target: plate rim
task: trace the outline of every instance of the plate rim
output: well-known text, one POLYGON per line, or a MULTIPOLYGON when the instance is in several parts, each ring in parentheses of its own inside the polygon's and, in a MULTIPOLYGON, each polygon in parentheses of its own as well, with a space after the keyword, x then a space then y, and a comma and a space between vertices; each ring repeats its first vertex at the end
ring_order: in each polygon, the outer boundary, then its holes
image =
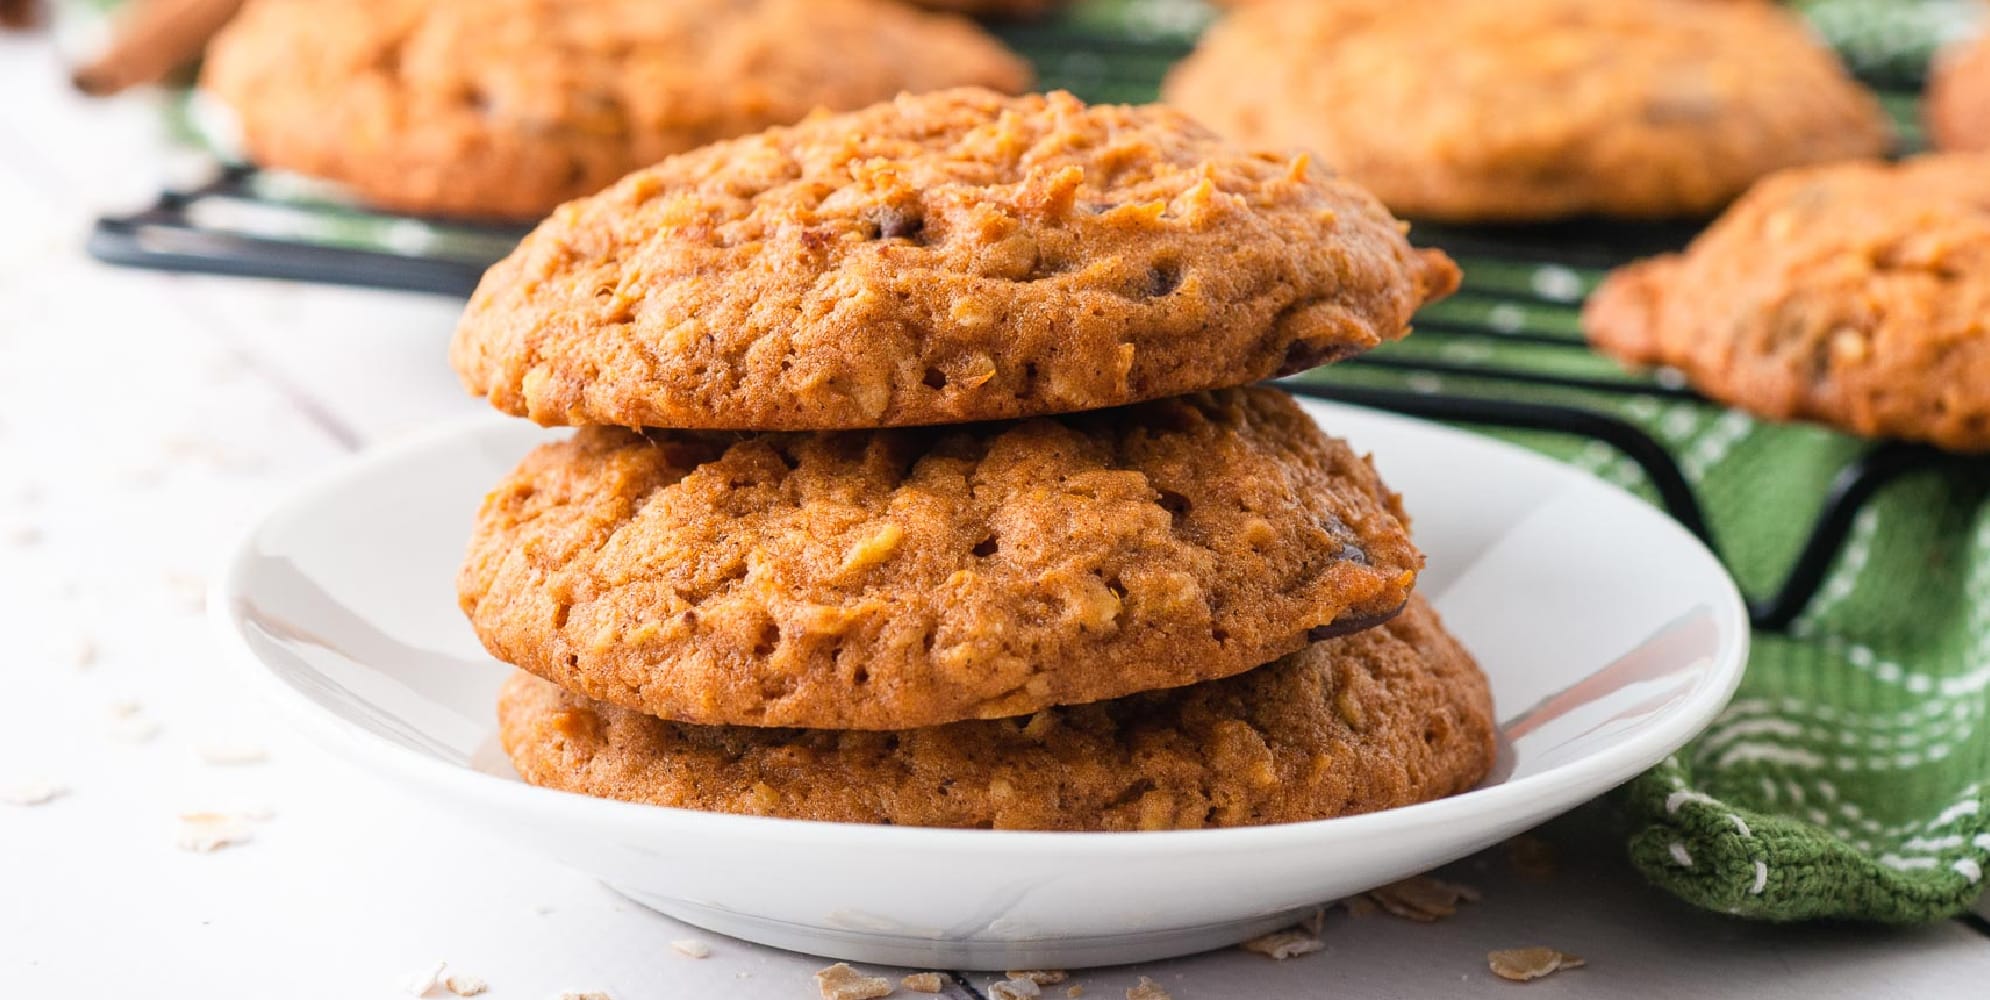
POLYGON ((1037 855, 1052 849, 1068 857, 1173 855, 1188 851, 1274 850, 1315 844, 1323 838, 1386 836, 1398 830, 1463 822, 1473 829, 1519 814, 1558 814, 1641 774, 1699 734, 1728 703, 1743 677, 1752 638, 1744 600, 1726 567, 1702 542, 1671 518, 1620 486, 1517 445, 1433 422, 1351 404, 1294 397, 1329 434, 1339 436, 1328 418, 1338 411, 1500 452, 1500 458, 1552 476, 1576 478, 1634 504, 1714 569, 1723 591, 1708 601, 1716 622, 1740 638, 1716 655, 1704 674, 1659 724, 1606 752, 1584 756, 1533 775, 1435 800, 1362 814, 1257 826, 1149 831, 1061 831, 934 828, 731 814, 623 801, 545 788, 428 756, 342 720, 280 677, 253 649, 236 606, 261 534, 328 491, 412 454, 502 428, 561 431, 489 412, 453 418, 382 441, 309 475, 259 510, 224 551, 207 590, 207 618, 232 672, 320 746, 372 770, 476 800, 484 808, 508 811, 564 811, 599 828, 657 833, 688 832, 849 846, 935 849, 1037 855))

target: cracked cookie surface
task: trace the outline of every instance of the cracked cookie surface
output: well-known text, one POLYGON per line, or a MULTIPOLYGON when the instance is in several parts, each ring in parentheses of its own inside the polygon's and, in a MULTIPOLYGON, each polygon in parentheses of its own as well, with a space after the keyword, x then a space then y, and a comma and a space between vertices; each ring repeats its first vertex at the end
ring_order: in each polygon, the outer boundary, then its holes
POLYGON ((506 412, 553 424, 804 430, 955 423, 1077 411, 1250 382, 1306 368, 1401 335, 1417 306, 1456 287, 1457 269, 1439 252, 1413 250, 1396 222, 1366 192, 1300 160, 1244 152, 1167 108, 1085 105, 1066 94, 1013 98, 963 89, 909 98, 720 144, 670 159, 558 211, 484 277, 454 337, 450 358, 468 388, 506 412))
POLYGON ((1514 0, 1494 4, 1479 0, 1288 0, 1252 4, 1217 23, 1164 86, 1167 99, 1243 143, 1309 148, 1405 216, 1463 222, 1535 220, 1589 214, 1635 217, 1702 215, 1717 210, 1757 178, 1785 167, 1880 155, 1889 144, 1883 110, 1795 14, 1769 3, 1707 3, 1700 0, 1514 0))
POLYGON ((906 92, 975 85, 1018 92, 1031 82, 1028 65, 980 29, 962 19, 917 11, 887 0, 499 0, 253 0, 211 47, 202 84, 236 112, 247 153, 261 164, 337 181, 374 205, 415 213, 534 220, 566 200, 599 190, 630 171, 706 143, 800 120, 815 108, 853 109, 906 92))
POLYGON ((1091 704, 1048 709, 1023 718, 970 721, 897 733, 689 726, 594 702, 521 672, 506 683, 499 702, 500 738, 520 775, 533 784, 603 797, 701 810, 821 820, 940 827, 1081 830, 1123 830, 1225 827, 1311 820, 1404 806, 1468 790, 1486 775, 1495 757, 1495 728, 1487 682, 1470 656, 1418 595, 1397 619, 1377 628, 1316 644, 1255 670, 1230 678, 1091 704))
POLYGON ((532 453, 484 502, 458 583, 462 607, 492 655, 590 697, 678 720, 706 724, 894 729, 1013 715, 1237 674, 1305 646, 1312 631, 1386 619, 1404 603, 1421 564, 1397 502, 1364 459, 1328 436, 1282 391, 1252 387, 1021 423, 860 432, 734 434, 587 428, 532 453))
POLYGON ((1792 171, 1759 184, 1681 254, 1644 260, 1612 273, 1585 308, 1584 326, 1596 346, 1632 364, 1665 364, 1681 369, 1703 394, 1770 418, 1818 420, 1861 435, 1908 438, 1962 451, 1990 451, 1990 154, 1940 154, 1894 164, 1856 164, 1792 171))

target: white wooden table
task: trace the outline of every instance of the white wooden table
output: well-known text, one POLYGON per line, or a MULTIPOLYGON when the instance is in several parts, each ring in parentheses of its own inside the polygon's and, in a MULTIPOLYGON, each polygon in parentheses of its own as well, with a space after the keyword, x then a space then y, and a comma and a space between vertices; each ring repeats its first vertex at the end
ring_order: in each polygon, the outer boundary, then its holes
MULTIPOLYGON (((154 109, 142 97, 87 105, 66 93, 57 59, 42 41, 0 38, 0 535, 0 792, 47 779, 69 790, 44 806, 0 806, 0 998, 339 999, 401 996, 402 979, 440 961, 489 981, 493 1000, 548 998, 565 989, 605 990, 616 998, 812 998, 811 973, 825 961, 724 940, 674 923, 324 757, 276 726, 221 677, 197 602, 202 578, 217 549, 289 482, 365 446, 481 405, 463 395, 442 359, 458 303, 425 297, 110 270, 86 260, 79 247, 95 213, 142 204, 173 169, 154 109), (175 847, 174 817, 207 808, 272 810, 249 843, 208 855, 175 847), (197 752, 217 742, 265 747, 264 763, 218 767, 197 752), (714 951, 702 961, 675 954, 668 941, 704 939, 714 951)), ((1447 876, 1478 886, 1486 898, 1441 924, 1334 914, 1322 952, 1279 964, 1237 950, 1144 967, 1080 973, 1087 996, 1115 998, 1145 974, 1180 998, 1430 997, 1528 990, 1541 996, 1747 995, 1809 999, 1990 994, 1990 939, 1959 922, 1908 930, 1754 925, 1697 912, 1640 884, 1599 806, 1548 828, 1560 869, 1551 879, 1520 877, 1497 851, 1453 866, 1447 876), (1519 988, 1490 977, 1486 951, 1537 943, 1584 955, 1591 965, 1519 988)), ((951 988, 955 997, 977 996, 984 980, 951 988)))

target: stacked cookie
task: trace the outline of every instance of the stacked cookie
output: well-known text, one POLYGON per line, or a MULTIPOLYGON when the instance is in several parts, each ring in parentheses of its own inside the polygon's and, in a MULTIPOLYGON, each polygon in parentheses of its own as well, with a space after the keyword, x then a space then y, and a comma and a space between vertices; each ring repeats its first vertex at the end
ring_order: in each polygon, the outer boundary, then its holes
POLYGON ((451 358, 468 385, 506 412, 580 430, 531 454, 484 504, 459 583, 463 608, 492 654, 523 669, 501 697, 501 737, 521 775, 539 785, 656 804, 814 819, 964 827, 1135 829, 1276 823, 1407 804, 1469 788, 1490 767, 1492 734, 1485 679, 1411 588, 1421 564, 1398 503, 1364 460, 1322 431, 1281 392, 1248 384, 1400 337, 1416 307, 1454 287, 1457 272, 1440 253, 1416 251, 1372 196, 1305 163, 1234 148, 1175 112, 965 90, 914 97, 723 143, 667 160, 558 211, 487 275, 458 329, 451 358))

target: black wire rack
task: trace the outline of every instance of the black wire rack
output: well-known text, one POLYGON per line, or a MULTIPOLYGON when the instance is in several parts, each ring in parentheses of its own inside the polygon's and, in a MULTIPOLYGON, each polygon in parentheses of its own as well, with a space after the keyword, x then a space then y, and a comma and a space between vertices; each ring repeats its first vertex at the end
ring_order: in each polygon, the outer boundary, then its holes
MULTIPOLYGON (((1418 225, 1418 242, 1445 248, 1464 268, 1466 283, 1455 298, 1419 316, 1415 342, 1425 345, 1523 345, 1531 349, 1526 362, 1496 361, 1484 354, 1382 350, 1335 365, 1335 372, 1388 376, 1383 380, 1296 378, 1279 383, 1294 393, 1471 427, 1539 432, 1599 442, 1635 463, 1661 507, 1717 553, 1722 552, 1692 481, 1670 449, 1643 428, 1596 401, 1638 398, 1715 407, 1673 373, 1571 372, 1566 360, 1594 360, 1577 326, 1582 299, 1611 267, 1685 246, 1698 226, 1580 222, 1526 227, 1476 228, 1418 225)), ((525 229, 373 212, 246 166, 232 166, 204 185, 164 193, 142 212, 98 219, 87 244, 91 254, 106 263, 152 269, 336 284, 467 297, 486 267, 510 251, 525 229)), ((1749 600, 1753 625, 1769 631, 1787 631, 1816 597, 1866 504, 1901 477, 1977 460, 1903 442, 1873 442, 1839 470, 1781 583, 1749 600)), ((1161 74, 1189 49, 1181 38, 1139 38, 1053 26, 1017 25, 1001 29, 1006 39, 1036 63, 1042 87, 1070 89, 1093 101, 1151 100, 1161 74)), ((1908 80, 1874 79, 1912 146, 1915 92, 1908 80)))

